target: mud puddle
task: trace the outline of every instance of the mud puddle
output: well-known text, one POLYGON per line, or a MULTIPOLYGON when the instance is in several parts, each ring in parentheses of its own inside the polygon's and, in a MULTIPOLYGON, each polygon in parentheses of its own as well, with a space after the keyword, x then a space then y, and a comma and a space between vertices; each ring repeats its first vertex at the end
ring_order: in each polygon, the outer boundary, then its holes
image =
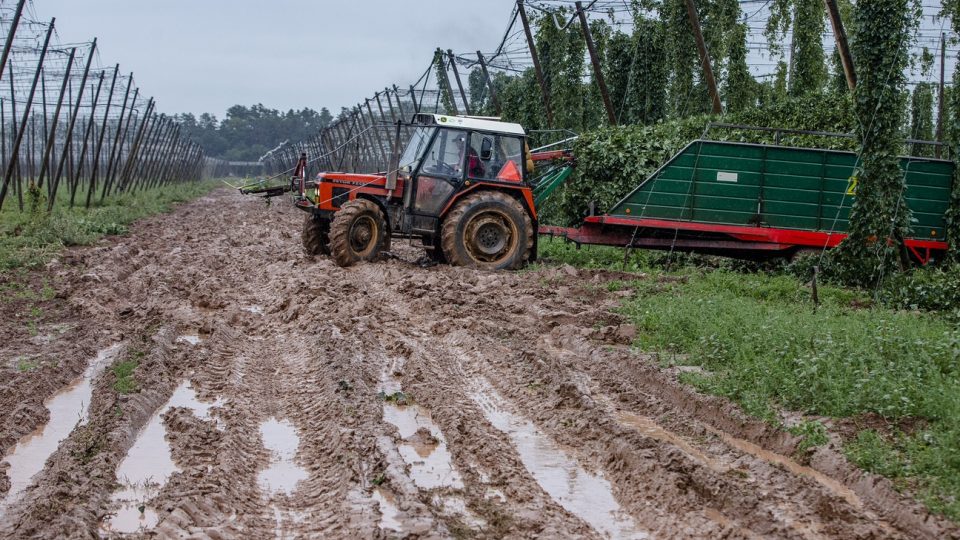
POLYGON ((195 346, 199 344, 203 339, 198 335, 181 335, 175 340, 179 343, 186 343, 190 345, 195 346))
POLYGON ((149 530, 158 524, 158 514, 148 504, 160 491, 172 475, 180 470, 173 461, 162 417, 170 408, 181 407, 189 409, 200 419, 210 419, 210 409, 223 405, 223 401, 205 402, 199 400, 189 381, 183 381, 175 390, 166 404, 155 412, 144 428, 140 431, 134 444, 118 467, 116 477, 123 487, 112 495, 112 505, 118 509, 101 524, 101 529, 106 532, 130 533, 149 530))
POLYGON ((588 472, 530 421, 509 411, 509 405, 486 380, 476 380, 474 386, 473 399, 480 407, 487 420, 496 428, 508 436, 519 455, 524 466, 545 491, 564 508, 580 518, 606 537, 639 539, 650 538, 647 533, 638 528, 632 517, 624 512, 613 496, 611 485, 606 479, 588 472))
POLYGON ((432 419, 428 411, 412 403, 411 397, 403 393, 398 379, 391 375, 385 373, 382 380, 381 393, 383 400, 383 419, 397 428, 402 440, 398 445, 398 450, 405 463, 409 466, 409 474, 415 485, 423 489, 444 488, 462 489, 464 485, 460 475, 453 465, 453 460, 445 439, 440 429, 432 419))
POLYGON ((298 483, 308 477, 307 471, 294 462, 295 457, 300 444, 300 436, 292 423, 287 420, 279 420, 272 418, 260 425, 260 430, 264 445, 271 453, 271 461, 269 466, 259 473, 258 480, 259 484, 264 491, 271 495, 279 493, 290 495, 294 492, 298 483))
POLYGON ((394 494, 379 487, 373 491, 372 497, 378 505, 381 516, 379 523, 380 529, 401 532, 403 529, 400 519, 400 511, 395 498, 394 494))
POLYGON ((245 311, 253 314, 262 316, 265 313, 263 308, 258 305, 249 305, 251 306, 246 306, 242 308, 244 312, 245 311))
POLYGON ((23 437, 12 451, 4 460, 9 466, 7 471, 11 484, 10 489, 0 503, 0 516, 13 503, 17 501, 28 486, 33 476, 42 470, 47 460, 76 426, 85 424, 88 420, 88 410, 93 391, 93 382, 113 359, 121 345, 117 344, 100 351, 91 361, 81 377, 49 398, 44 403, 50 414, 49 421, 30 434, 23 437))

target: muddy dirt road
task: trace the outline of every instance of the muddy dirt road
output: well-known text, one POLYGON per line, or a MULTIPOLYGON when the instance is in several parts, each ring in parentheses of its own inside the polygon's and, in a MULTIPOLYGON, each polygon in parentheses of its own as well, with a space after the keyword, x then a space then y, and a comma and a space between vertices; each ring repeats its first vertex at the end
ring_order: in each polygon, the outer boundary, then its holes
POLYGON ((59 322, 41 325, 34 333, 5 321, 0 378, 0 537, 121 536, 219 538, 529 537, 566 538, 954 538, 958 531, 895 493, 886 482, 857 472, 832 448, 819 449, 804 466, 791 459, 795 439, 747 418, 723 400, 701 396, 674 383, 676 376, 627 345, 635 331, 611 312, 619 300, 601 285, 615 275, 553 267, 515 273, 484 273, 448 267, 421 268, 412 263, 420 253, 395 241, 398 259, 341 270, 326 258, 306 259, 299 251, 300 212, 222 191, 136 225, 129 236, 70 251, 45 272, 56 290, 59 322))

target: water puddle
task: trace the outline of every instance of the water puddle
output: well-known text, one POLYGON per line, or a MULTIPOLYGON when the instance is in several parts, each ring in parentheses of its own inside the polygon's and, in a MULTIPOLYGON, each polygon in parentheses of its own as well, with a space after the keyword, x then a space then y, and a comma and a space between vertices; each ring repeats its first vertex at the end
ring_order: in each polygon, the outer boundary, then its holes
POLYGON ((264 311, 262 307, 258 305, 252 305, 241 308, 245 311, 257 315, 263 315, 264 311))
POLYGON ((462 489, 464 485, 459 473, 453 468, 451 455, 441 431, 431 418, 428 412, 415 405, 398 405, 391 403, 384 403, 384 420, 396 427, 403 441, 398 444, 398 451, 408 466, 411 478, 418 487, 425 489, 444 487, 462 489))
POLYGON ((298 482, 309 477, 307 471, 298 465, 294 461, 300 442, 300 438, 295 427, 287 420, 278 420, 272 418, 262 424, 260 428, 264 446, 271 451, 272 456, 270 466, 259 473, 258 480, 262 489, 271 494, 277 493, 292 494, 295 490, 298 482))
POLYGON ((631 516, 624 512, 613 496, 611 485, 605 478, 587 472, 582 467, 530 421, 508 411, 507 402, 485 381, 477 381, 478 391, 472 396, 490 423, 508 436, 518 452, 525 467, 548 494, 563 507, 583 520, 599 532, 611 538, 629 538, 638 539, 649 538, 648 534, 639 529, 631 516))
POLYGON ((124 500, 119 510, 105 523, 101 527, 102 531, 107 532, 132 533, 139 532, 147 532, 154 528, 159 522, 159 517, 156 511, 148 506, 143 502, 138 502, 134 500, 124 500))
POLYGON ((619 411, 614 415, 618 422, 625 426, 636 430, 646 436, 672 445, 713 470, 722 473, 727 472, 728 469, 709 457, 680 436, 662 427, 651 418, 624 411, 619 411))
POLYGON ((400 511, 397 505, 394 494, 377 487, 372 494, 373 499, 377 502, 381 516, 379 524, 380 529, 385 530, 391 530, 399 532, 403 531, 402 525, 400 521, 400 511))
POLYGON ((767 450, 755 444, 745 440, 733 437, 711 426, 704 424, 705 429, 716 435, 726 444, 769 463, 781 466, 792 474, 809 478, 815 481, 856 508, 863 508, 863 502, 855 492, 840 482, 810 467, 802 465, 790 458, 767 450))
POLYGON ((116 344, 99 352, 89 364, 83 375, 49 398, 44 403, 50 414, 49 421, 21 439, 10 454, 3 459, 9 466, 7 473, 11 483, 10 489, 0 503, 0 516, 7 507, 19 499, 23 492, 29 485, 33 476, 42 470, 48 457, 56 451, 60 444, 72 431, 76 426, 85 424, 88 420, 88 410, 93 391, 93 381, 111 362, 121 346, 116 344))
POLYGON ((409 397, 402 393, 399 381, 394 377, 385 374, 382 385, 384 420, 396 427, 402 440, 398 445, 398 451, 409 468, 410 477, 419 488, 426 489, 448 487, 461 490, 464 486, 461 475, 454 469, 451 454, 441 430, 432 419, 428 411, 414 404, 409 404, 409 397))
POLYGON ((187 343, 193 346, 198 345, 202 340, 201 336, 195 335, 181 335, 175 340, 179 343, 187 343))
POLYGON ((112 505, 118 508, 114 515, 108 517, 101 526, 101 530, 109 532, 130 533, 149 530, 157 524, 158 518, 156 511, 148 505, 175 472, 180 470, 172 460, 170 446, 166 439, 166 430, 161 416, 174 407, 188 408, 200 419, 210 419, 210 409, 223 405, 221 399, 211 402, 199 401, 189 381, 183 381, 175 390, 166 404, 154 413, 144 428, 140 431, 134 444, 118 467, 116 475, 123 488, 112 495, 112 505))

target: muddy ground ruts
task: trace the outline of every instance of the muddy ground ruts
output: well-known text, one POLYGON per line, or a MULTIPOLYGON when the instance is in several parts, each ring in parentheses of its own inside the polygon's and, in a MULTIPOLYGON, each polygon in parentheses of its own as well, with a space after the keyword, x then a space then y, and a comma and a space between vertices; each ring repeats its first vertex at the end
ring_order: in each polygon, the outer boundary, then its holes
MULTIPOLYGON (((27 335, 8 316, 0 382, 0 440, 8 454, 27 437, 40 433, 50 417, 44 403, 81 376, 98 351, 116 346, 115 359, 93 378, 88 420, 75 426, 43 461, 42 469, 0 514, 0 535, 10 538, 120 536, 111 526, 121 482, 116 471, 152 421, 161 424, 176 471, 157 483, 144 505, 156 518, 131 536, 217 538, 371 537, 883 538, 960 538, 957 528, 895 492, 887 481, 856 470, 831 446, 818 449, 803 465, 792 459, 797 439, 746 416, 727 401, 697 394, 628 343, 635 330, 614 313, 619 298, 602 286, 615 274, 545 266, 519 272, 482 272, 445 266, 423 268, 414 263, 422 253, 404 241, 394 241, 395 258, 342 270, 325 258, 306 258, 299 249, 300 211, 223 190, 132 226, 130 236, 105 239, 93 248, 71 249, 41 272, 57 291, 51 309, 63 321, 38 328, 42 338, 27 335), (291 462, 280 464, 265 424, 289 426, 296 434, 291 462), (173 392, 187 382, 199 401, 212 405, 208 418, 187 407, 166 406, 173 392), (114 363, 136 358, 132 393, 118 392, 114 363), (286 490, 274 490, 264 479, 271 467, 301 479, 286 490), (40 369, 19 370, 14 358, 37 358, 40 369)), ((0 478, 0 497, 9 489, 6 472, 0 478)))

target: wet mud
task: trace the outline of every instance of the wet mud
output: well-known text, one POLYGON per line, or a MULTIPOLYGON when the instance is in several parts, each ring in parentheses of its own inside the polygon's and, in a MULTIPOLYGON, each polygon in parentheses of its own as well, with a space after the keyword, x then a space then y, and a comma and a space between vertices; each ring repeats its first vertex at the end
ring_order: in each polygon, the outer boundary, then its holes
POLYGON ((443 266, 424 269, 413 263, 422 253, 405 241, 394 240, 395 259, 341 270, 326 258, 304 258, 299 249, 299 211, 220 191, 134 226, 129 237, 108 239, 91 248, 71 250, 51 269, 65 321, 88 330, 75 351, 54 335, 45 353, 26 340, 5 345, 7 377, 0 379, 0 441, 4 446, 0 496, 11 500, 0 508, 0 537, 289 538, 959 538, 958 529, 892 489, 889 483, 855 469, 832 446, 819 449, 803 464, 794 461, 795 437, 748 418, 727 401, 695 393, 629 343, 637 331, 613 312, 619 298, 597 285, 622 276, 566 267, 493 274, 443 266), (16 370, 12 358, 53 352, 64 357, 29 373, 16 370), (113 365, 134 358, 133 388, 118 386, 113 365), (16 457, 37 437, 53 442, 31 455, 31 470, 16 457), (118 342, 124 344, 98 364, 96 353, 118 342), (87 398, 54 405, 81 387, 87 398))

